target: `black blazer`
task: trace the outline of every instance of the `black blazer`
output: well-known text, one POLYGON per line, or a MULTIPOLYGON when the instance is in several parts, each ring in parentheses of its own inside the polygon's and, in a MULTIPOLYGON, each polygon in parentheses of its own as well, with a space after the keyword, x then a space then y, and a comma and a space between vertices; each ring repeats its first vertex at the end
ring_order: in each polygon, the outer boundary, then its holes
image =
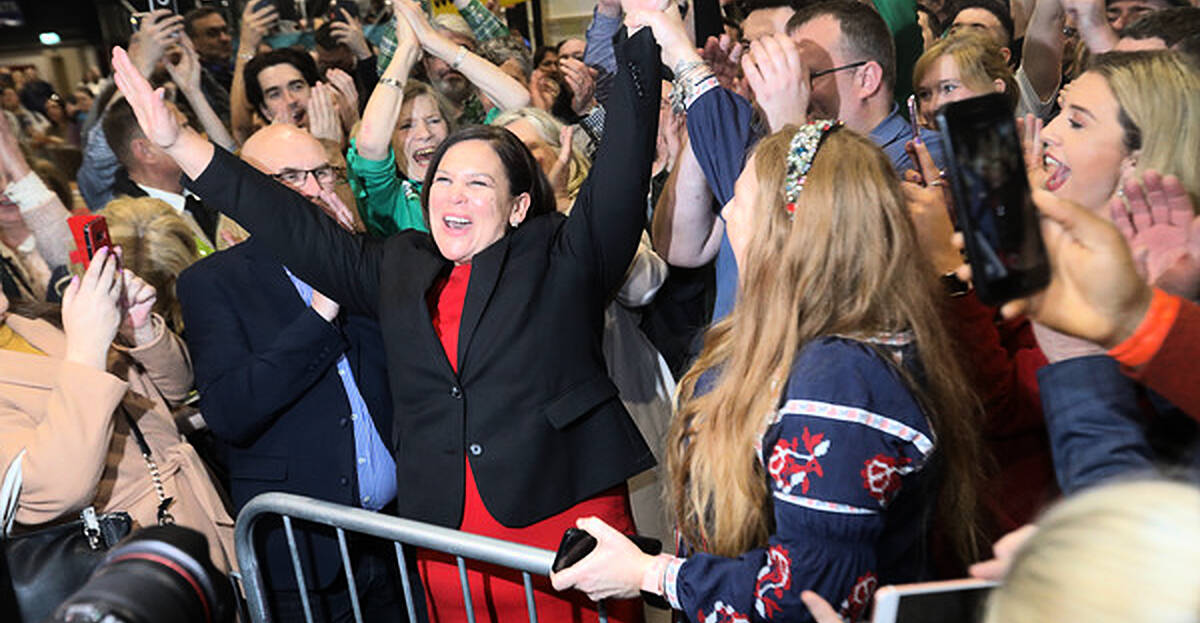
MULTIPOLYGON (((177 284, 199 391, 201 412, 211 431, 225 446, 231 479, 230 493, 236 512, 258 493, 281 490, 357 507, 356 450, 348 400, 337 370, 336 361, 345 353, 374 422, 386 444, 391 438, 392 407, 379 328, 373 319, 341 313, 339 327, 328 323, 306 305, 281 266, 254 238, 230 249, 210 255, 183 272, 177 284)), ((299 535, 302 556, 315 559, 304 567, 317 575, 308 579, 309 586, 327 586, 336 576, 341 562, 333 533, 306 531, 299 535)), ((291 564, 281 524, 258 531, 266 553, 266 575, 276 587, 294 587, 291 564)))
POLYGON ((482 498, 489 512, 507 527, 522 527, 552 516, 653 466, 654 460, 607 375, 601 348, 604 307, 623 279, 641 237, 657 128, 661 68, 658 47, 648 29, 615 46, 619 69, 608 105, 606 131, 589 179, 581 191, 570 220, 556 213, 531 219, 474 258, 460 327, 457 374, 452 370, 432 326, 425 296, 437 279, 451 269, 428 234, 408 230, 383 240, 347 234, 306 200, 221 150, 193 185, 207 201, 233 217, 302 278, 355 312, 377 316, 383 332, 396 415, 394 427, 399 484, 398 511, 402 516, 456 528, 460 522, 464 496, 464 461, 469 459, 482 498))

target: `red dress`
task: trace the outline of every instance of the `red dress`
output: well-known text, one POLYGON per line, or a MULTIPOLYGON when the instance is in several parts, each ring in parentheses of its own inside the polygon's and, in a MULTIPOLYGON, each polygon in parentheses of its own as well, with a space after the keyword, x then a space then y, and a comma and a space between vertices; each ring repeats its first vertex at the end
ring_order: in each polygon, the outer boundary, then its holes
MULTIPOLYGON (((466 460, 464 507, 459 530, 551 550, 556 550, 564 530, 575 525, 576 518, 595 515, 623 533, 635 532, 626 486, 622 484, 582 502, 558 514, 523 528, 506 528, 490 515, 479 496, 469 460, 466 460)), ((466 564, 476 621, 500 623, 529 621, 521 572, 468 560, 466 564)), ((456 560, 451 556, 419 549, 418 564, 424 585, 430 622, 455 623, 466 620, 456 560)), ((448 278, 435 285, 428 298, 433 325, 452 367, 457 371, 457 349, 460 325, 470 274, 470 264, 455 266, 448 278)), ((534 577, 535 600, 539 621, 571 623, 598 620, 594 604, 578 591, 558 594, 550 585, 548 578, 534 577)), ((633 623, 642 619, 640 604, 635 600, 606 603, 609 620, 619 623, 633 623)))

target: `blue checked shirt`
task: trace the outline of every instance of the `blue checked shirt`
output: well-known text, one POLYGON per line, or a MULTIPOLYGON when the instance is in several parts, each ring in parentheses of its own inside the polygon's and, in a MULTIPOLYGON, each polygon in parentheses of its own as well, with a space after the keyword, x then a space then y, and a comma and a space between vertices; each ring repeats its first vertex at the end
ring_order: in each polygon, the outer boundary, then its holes
MULTIPOLYGON (((396 468, 394 460, 375 427, 367 405, 358 388, 347 358, 343 355, 338 359, 337 366, 339 377, 345 390, 350 407, 354 430, 359 502, 362 507, 368 510, 379 510, 397 495, 396 468)), ((313 288, 296 277, 285 266, 285 271, 306 304, 311 304, 313 288)))

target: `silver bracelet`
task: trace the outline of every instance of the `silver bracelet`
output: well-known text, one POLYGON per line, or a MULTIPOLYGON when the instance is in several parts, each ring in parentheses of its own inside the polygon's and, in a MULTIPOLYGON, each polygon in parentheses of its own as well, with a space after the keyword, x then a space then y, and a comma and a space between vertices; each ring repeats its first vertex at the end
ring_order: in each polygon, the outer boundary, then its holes
POLYGON ((451 67, 456 70, 458 70, 462 62, 466 56, 468 52, 467 48, 463 45, 459 45, 456 56, 451 63, 451 67))
POLYGON ((4 194, 14 203, 18 205, 20 212, 24 213, 41 206, 54 199, 54 195, 45 184, 32 170, 25 176, 19 180, 10 182, 4 190, 4 194))
POLYGON ((405 81, 392 78, 388 77, 380 77, 377 81, 381 84, 383 84, 401 91, 403 91, 405 85, 405 81))

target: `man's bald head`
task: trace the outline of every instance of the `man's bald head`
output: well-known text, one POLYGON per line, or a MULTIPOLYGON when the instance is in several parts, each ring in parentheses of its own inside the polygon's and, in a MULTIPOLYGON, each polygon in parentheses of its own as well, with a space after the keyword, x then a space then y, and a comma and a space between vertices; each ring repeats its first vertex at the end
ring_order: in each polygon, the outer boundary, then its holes
POLYGON ((328 163, 323 145, 307 131, 288 124, 271 124, 257 131, 246 140, 241 149, 241 158, 261 171, 272 175, 280 173, 283 169, 310 170, 328 163))

